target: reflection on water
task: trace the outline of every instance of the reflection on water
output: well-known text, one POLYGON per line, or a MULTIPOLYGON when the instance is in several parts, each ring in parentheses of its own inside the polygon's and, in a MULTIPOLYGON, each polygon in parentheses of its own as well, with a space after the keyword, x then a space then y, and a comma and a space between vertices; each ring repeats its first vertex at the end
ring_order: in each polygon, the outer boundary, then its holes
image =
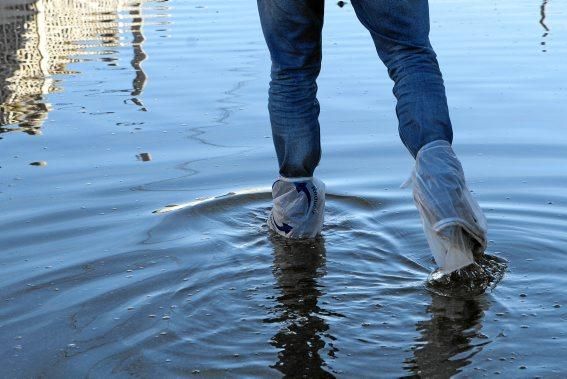
POLYGON ((192 1, 0 0, 1 129, 45 134, 32 138, 18 132, 0 134, 0 377, 285 377, 478 377, 499 372, 505 377, 562 377, 567 346, 566 309, 567 200, 565 114, 567 65, 567 2, 459 2, 455 0, 432 1, 432 33, 444 67, 451 106, 459 136, 456 146, 490 224, 490 252, 509 260, 510 270, 493 291, 473 299, 459 300, 430 293, 424 283, 434 266, 410 192, 396 189, 410 171, 413 162, 397 138, 389 77, 377 60, 372 42, 349 6, 328 5, 324 44, 326 64, 319 85, 326 150, 319 172, 328 185, 324 238, 313 243, 288 243, 269 237, 265 222, 270 205, 269 183, 278 168, 270 139, 266 101, 270 64, 253 1, 192 1), (541 54, 542 32, 547 43, 555 47, 541 54))
POLYGON ((548 27, 546 23, 546 7, 548 3, 548 0, 543 0, 543 2, 540 7, 540 11, 541 17, 539 21, 539 22, 544 29, 545 30, 542 36, 542 40, 541 45, 543 46, 542 48, 542 52, 546 52, 547 51, 545 47, 546 44, 545 39, 549 33, 550 29, 548 27))
POLYGON ((47 94, 63 91, 62 78, 56 75, 72 75, 79 72, 69 68, 70 64, 97 59, 106 63, 110 66, 115 65, 115 51, 108 48, 121 46, 120 28, 129 27, 133 36, 133 58, 131 64, 135 72, 132 93, 134 103, 144 108, 137 98, 142 92, 146 79, 141 63, 146 57, 143 48, 144 37, 142 33, 143 18, 141 13, 142 1, 122 0, 92 0, 84 1, 62 0, 8 0, 0 2, 0 133, 9 131, 20 130, 29 134, 40 134, 42 126, 52 108, 46 97, 47 94), (131 21, 123 20, 126 14, 130 15, 131 21))
MULTIPOLYGON (((273 274, 276 279, 276 287, 279 292, 276 305, 265 322, 279 324, 280 330, 271 340, 271 344, 278 349, 278 361, 272 366, 287 377, 314 377, 318 378, 335 377, 336 371, 332 369, 332 363, 339 351, 340 339, 330 333, 330 327, 327 321, 329 317, 345 318, 346 317, 321 304, 320 298, 325 295, 325 287, 320 283, 326 274, 326 252, 324 238, 312 242, 302 241, 289 242, 273 235, 270 240, 274 250, 273 274)), ((420 334, 413 349, 413 357, 405 359, 404 369, 419 377, 450 377, 460 372, 461 368, 468 366, 472 360, 490 341, 482 332, 484 314, 489 308, 490 304, 485 295, 466 299, 454 298, 431 293, 430 303, 425 307, 429 319, 416 323, 416 329, 420 334)), ((368 338, 362 329, 359 338, 368 338)))
POLYGON ((421 333, 412 358, 406 360, 405 369, 421 377, 450 377, 460 372, 460 369, 471 363, 471 358, 480 352, 484 346, 490 342, 481 332, 484 313, 488 308, 489 304, 484 297, 468 299, 458 299, 432 294, 431 305, 427 306, 427 311, 430 316, 429 320, 417 322, 416 330, 421 333), (482 342, 475 342, 478 338, 482 342))
POLYGON ((279 324, 281 328, 271 341, 272 345, 280 350, 278 354, 278 361, 272 367, 278 370, 287 377, 307 377, 318 378, 333 377, 320 354, 327 344, 328 356, 332 358, 337 350, 333 342, 334 338, 328 333, 329 326, 323 317, 331 313, 319 306, 319 298, 324 290, 318 280, 325 275, 325 246, 322 238, 312 242, 287 242, 276 236, 271 239, 274 249, 274 265, 273 272, 277 282, 277 288, 280 292, 277 298, 278 303, 273 310, 274 316, 264 322, 279 324))

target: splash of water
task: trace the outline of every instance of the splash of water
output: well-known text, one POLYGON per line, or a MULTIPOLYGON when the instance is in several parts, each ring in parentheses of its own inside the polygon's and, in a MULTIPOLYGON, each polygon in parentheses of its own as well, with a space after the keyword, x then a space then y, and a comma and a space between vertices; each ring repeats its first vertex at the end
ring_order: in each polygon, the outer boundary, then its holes
POLYGON ((502 279, 507 268, 507 260, 493 255, 485 254, 480 257, 472 264, 448 274, 445 274, 439 270, 436 270, 430 274, 426 284, 427 289, 436 294, 449 297, 469 297, 479 295, 495 287, 502 279))

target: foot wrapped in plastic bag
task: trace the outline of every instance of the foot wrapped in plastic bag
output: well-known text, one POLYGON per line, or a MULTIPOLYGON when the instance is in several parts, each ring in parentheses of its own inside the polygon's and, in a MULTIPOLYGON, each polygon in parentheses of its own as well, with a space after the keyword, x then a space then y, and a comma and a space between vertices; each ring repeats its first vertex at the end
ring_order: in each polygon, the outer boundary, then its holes
POLYGON ((276 233, 285 237, 294 239, 313 238, 321 233, 324 216, 325 192, 325 186, 323 182, 313 177, 309 178, 287 178, 281 177, 272 185, 273 206, 267 222, 270 229, 276 233))
POLYGON ((448 297, 467 297, 480 295, 488 290, 493 288, 502 280, 507 268, 507 261, 502 258, 488 254, 484 254, 472 264, 449 273, 444 273, 438 269, 430 274, 427 281, 427 288, 436 294, 448 297))
POLYGON ((410 181, 413 189, 413 195, 415 203, 420 213, 426 237, 435 260, 439 267, 438 274, 448 274, 472 264, 482 257, 487 244, 486 234, 487 230, 486 220, 482 211, 478 204, 471 194, 466 184, 463 169, 449 142, 441 140, 437 140, 423 146, 417 154, 415 167, 410 181))

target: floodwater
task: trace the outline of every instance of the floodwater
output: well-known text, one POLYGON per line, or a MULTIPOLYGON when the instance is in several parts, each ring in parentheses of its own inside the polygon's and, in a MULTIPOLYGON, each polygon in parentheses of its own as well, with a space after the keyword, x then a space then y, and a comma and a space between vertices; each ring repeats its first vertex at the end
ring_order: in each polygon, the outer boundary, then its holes
POLYGON ((264 223, 270 204, 269 186, 277 173, 266 108, 269 62, 253 1, 2 0, 0 7, 0 377, 163 377, 199 375, 206 377, 447 377, 451 376, 564 377, 567 352, 567 174, 567 64, 567 3, 553 0, 464 2, 453 0, 431 0, 432 38, 444 73, 455 131, 455 148, 461 159, 471 187, 489 218, 489 252, 510 262, 500 285, 483 295, 461 298, 440 296, 428 291, 424 283, 434 267, 410 192, 399 188, 411 172, 412 160, 398 139, 391 85, 367 35, 348 3, 342 8, 328 1, 320 89, 323 159, 316 175, 326 182, 329 191, 324 236, 315 242, 289 243, 270 236, 264 223))

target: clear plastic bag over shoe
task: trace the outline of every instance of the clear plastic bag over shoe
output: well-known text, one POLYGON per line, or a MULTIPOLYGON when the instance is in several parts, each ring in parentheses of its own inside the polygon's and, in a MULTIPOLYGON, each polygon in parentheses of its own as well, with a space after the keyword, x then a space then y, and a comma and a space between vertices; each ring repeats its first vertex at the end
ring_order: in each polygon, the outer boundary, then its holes
POLYGON ((475 262, 475 257, 482 256, 487 244, 487 225, 485 217, 480 207, 471 194, 466 184, 463 169, 449 142, 438 140, 429 143, 422 147, 416 157, 415 168, 410 179, 415 203, 420 213, 425 234, 432 253, 441 273, 445 275, 475 262))
POLYGON ((281 177, 275 181, 272 187, 273 206, 268 219, 268 224, 269 228, 278 234, 291 239, 313 238, 321 233, 324 216, 325 192, 325 186, 323 182, 313 177, 307 178, 285 178, 281 177))

